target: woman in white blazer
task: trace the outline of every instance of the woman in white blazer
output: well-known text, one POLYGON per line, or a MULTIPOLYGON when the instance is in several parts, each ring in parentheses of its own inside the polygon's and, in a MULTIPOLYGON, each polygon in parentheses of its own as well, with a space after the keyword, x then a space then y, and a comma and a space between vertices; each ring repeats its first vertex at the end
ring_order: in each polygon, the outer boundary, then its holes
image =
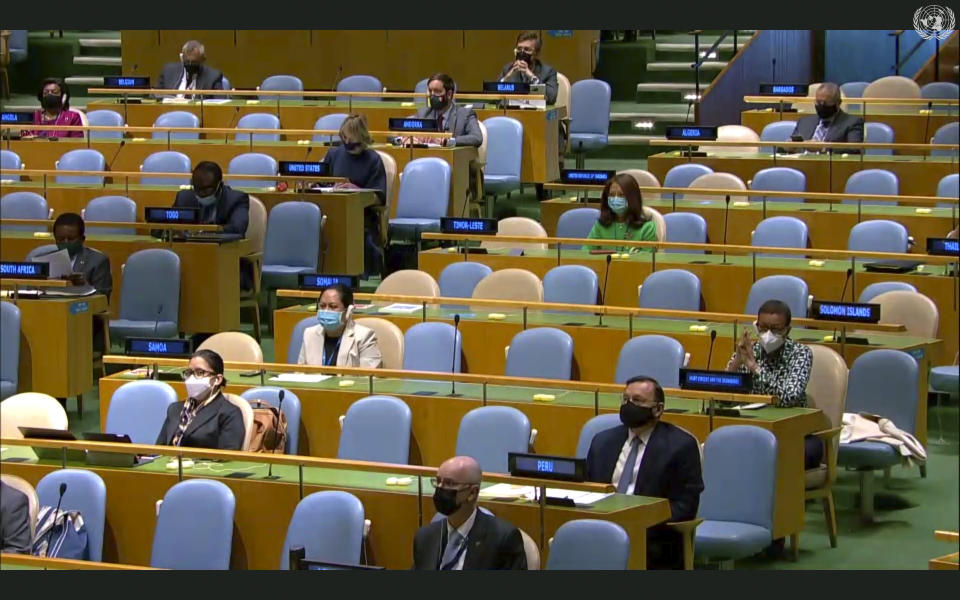
POLYGON ((381 368, 382 360, 375 332, 371 329, 358 324, 352 319, 353 305, 353 292, 339 283, 324 289, 318 301, 318 324, 305 329, 297 364, 365 368, 381 368))

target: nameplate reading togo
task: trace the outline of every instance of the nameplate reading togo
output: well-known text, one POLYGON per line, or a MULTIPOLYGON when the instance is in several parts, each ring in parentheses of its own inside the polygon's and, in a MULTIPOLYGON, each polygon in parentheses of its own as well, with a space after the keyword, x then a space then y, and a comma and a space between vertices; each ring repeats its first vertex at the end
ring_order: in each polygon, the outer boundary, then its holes
POLYGON ((151 223, 166 223, 189 224, 195 224, 199 222, 200 216, 199 208, 147 207, 145 210, 145 221, 151 223))

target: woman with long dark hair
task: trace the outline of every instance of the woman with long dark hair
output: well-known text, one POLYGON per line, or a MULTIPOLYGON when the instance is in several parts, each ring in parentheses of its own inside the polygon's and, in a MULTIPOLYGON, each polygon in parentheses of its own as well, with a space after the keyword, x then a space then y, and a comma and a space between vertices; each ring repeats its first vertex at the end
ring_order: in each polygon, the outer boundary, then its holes
MULTIPOLYGON (((655 223, 644 214, 641 191, 635 179, 628 174, 616 174, 606 182, 601 199, 600 216, 588 235, 588 239, 607 240, 658 241, 655 223)), ((653 251, 647 248, 643 249, 620 247, 617 252, 638 251, 653 251)), ((586 245, 583 249, 612 249, 609 245, 600 246, 586 245)))

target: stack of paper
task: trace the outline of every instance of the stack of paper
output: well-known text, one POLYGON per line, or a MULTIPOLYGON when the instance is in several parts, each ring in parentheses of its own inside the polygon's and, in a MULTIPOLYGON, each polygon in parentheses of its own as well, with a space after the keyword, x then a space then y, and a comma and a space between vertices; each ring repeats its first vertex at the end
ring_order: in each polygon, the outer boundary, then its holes
POLYGON ((49 275, 49 279, 57 279, 72 273, 72 262, 66 249, 38 256, 33 258, 31 262, 40 263, 46 262, 50 264, 49 275))
POLYGON ((332 377, 332 375, 295 373, 283 373, 277 376, 268 379, 272 381, 306 383, 314 383, 321 382, 332 377))
MULTIPOLYGON (((496 484, 480 490, 480 496, 486 498, 515 499, 524 498, 531 501, 536 500, 536 492, 534 486, 519 486, 508 484, 496 484)), ((610 496, 612 493, 598 493, 582 491, 567 490, 555 488, 547 488, 547 498, 568 498, 578 505, 590 505, 610 496)))
POLYGON ((380 312, 389 313, 394 313, 403 314, 412 313, 422 309, 422 305, 410 304, 395 303, 380 309, 380 312))

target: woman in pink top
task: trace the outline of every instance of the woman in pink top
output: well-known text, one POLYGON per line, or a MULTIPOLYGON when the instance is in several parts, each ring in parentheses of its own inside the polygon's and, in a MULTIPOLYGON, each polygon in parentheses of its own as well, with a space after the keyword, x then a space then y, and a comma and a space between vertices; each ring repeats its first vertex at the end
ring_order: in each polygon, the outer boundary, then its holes
MULTIPOLYGON (((66 85, 60 78, 48 78, 43 81, 38 97, 42 108, 35 111, 33 121, 35 125, 76 126, 82 126, 83 122, 79 113, 69 110, 69 91, 66 85)), ((46 130, 41 129, 24 132, 23 137, 83 137, 83 131, 46 130)))

